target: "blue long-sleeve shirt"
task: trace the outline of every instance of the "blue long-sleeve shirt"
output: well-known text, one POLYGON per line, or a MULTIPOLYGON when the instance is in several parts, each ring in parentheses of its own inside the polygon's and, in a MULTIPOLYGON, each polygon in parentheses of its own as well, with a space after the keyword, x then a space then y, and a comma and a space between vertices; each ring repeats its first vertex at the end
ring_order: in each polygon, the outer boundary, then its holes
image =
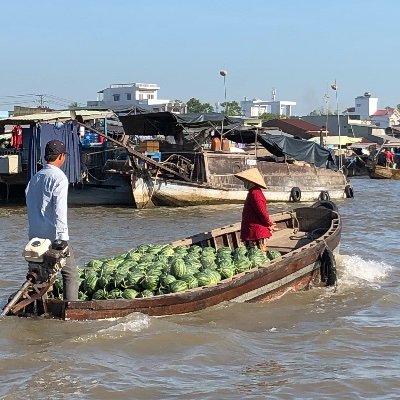
POLYGON ((68 180, 62 170, 55 166, 47 164, 40 171, 33 176, 29 182, 25 191, 29 225, 29 239, 36 237, 48 239, 52 241, 56 239, 69 240, 67 214, 68 180))

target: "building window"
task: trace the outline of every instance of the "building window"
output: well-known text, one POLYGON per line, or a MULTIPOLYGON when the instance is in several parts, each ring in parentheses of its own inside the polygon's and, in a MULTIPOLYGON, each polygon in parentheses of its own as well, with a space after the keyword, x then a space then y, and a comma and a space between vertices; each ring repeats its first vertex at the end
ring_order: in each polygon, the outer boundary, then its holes
POLYGON ((152 94, 148 94, 148 99, 154 99, 154 95, 152 94))
POLYGON ((113 96, 113 100, 116 101, 120 101, 120 94, 114 94, 113 96))
POLYGON ((127 96, 127 100, 131 100, 131 93, 127 93, 126 96, 127 96))

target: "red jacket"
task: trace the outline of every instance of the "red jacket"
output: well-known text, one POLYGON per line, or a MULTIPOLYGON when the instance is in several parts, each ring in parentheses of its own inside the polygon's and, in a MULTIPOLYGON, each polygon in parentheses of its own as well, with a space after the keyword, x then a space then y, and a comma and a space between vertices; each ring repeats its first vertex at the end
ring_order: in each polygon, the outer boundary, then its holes
POLYGON ((243 241, 250 240, 254 240, 268 238, 271 236, 271 232, 269 228, 273 225, 270 219, 267 208, 267 201, 260 187, 254 187, 249 190, 244 206, 242 214, 241 234, 241 238, 243 241))

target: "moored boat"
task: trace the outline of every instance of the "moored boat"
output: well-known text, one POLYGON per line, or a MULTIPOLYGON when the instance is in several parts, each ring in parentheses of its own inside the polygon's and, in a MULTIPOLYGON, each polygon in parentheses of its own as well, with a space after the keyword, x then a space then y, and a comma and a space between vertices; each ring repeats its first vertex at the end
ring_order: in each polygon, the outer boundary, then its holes
POLYGON ((400 180, 400 169, 397 169, 386 166, 382 166, 376 164, 371 167, 369 172, 370 178, 375 179, 387 179, 400 180))
POLYGON ((308 201, 344 199, 349 196, 351 185, 342 172, 337 170, 332 153, 316 143, 293 138, 282 134, 269 134, 264 128, 244 127, 240 121, 217 114, 195 114, 177 115, 170 113, 150 113, 143 114, 119 116, 125 130, 125 143, 131 162, 128 169, 123 161, 108 161, 107 173, 125 176, 131 187, 136 208, 143 208, 155 205, 178 206, 243 202, 247 193, 240 181, 234 177, 235 173, 254 167, 258 168, 264 177, 267 185, 266 193, 270 201, 308 201), (131 138, 149 144, 142 149, 146 159, 131 150, 135 147, 131 138), (214 136, 220 136, 226 145, 213 149, 212 142, 214 136), (144 137, 154 139, 145 141, 144 137))
MULTIPOLYGON (((45 298, 43 308, 50 317, 67 320, 87 320, 120 317, 136 312, 157 316, 188 313, 214 306, 226 301, 245 302, 268 302, 290 291, 302 290, 314 285, 335 285, 336 276, 333 253, 338 251, 341 233, 341 219, 332 202, 319 202, 311 207, 304 207, 272 215, 278 229, 269 241, 269 248, 280 252, 281 256, 269 262, 213 284, 191 289, 176 293, 162 294, 146 298, 75 301, 66 301, 45 298)), ((240 240, 240 222, 233 224, 215 229, 173 242, 172 246, 191 246, 212 247, 216 249, 229 246, 232 250, 243 245, 240 240)), ((25 309, 20 309, 17 315, 24 313, 25 309)))

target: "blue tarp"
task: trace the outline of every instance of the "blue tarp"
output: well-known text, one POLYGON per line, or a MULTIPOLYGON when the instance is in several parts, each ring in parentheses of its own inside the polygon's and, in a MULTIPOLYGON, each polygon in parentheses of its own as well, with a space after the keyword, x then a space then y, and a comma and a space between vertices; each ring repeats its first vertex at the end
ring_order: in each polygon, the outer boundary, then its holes
POLYGON ((76 183, 81 181, 80 145, 77 125, 71 122, 67 123, 61 124, 37 124, 32 133, 29 149, 28 172, 28 180, 38 171, 37 166, 38 163, 45 164, 44 153, 46 144, 51 140, 57 139, 65 143, 68 155, 64 164, 61 169, 64 171, 70 183, 76 183))

